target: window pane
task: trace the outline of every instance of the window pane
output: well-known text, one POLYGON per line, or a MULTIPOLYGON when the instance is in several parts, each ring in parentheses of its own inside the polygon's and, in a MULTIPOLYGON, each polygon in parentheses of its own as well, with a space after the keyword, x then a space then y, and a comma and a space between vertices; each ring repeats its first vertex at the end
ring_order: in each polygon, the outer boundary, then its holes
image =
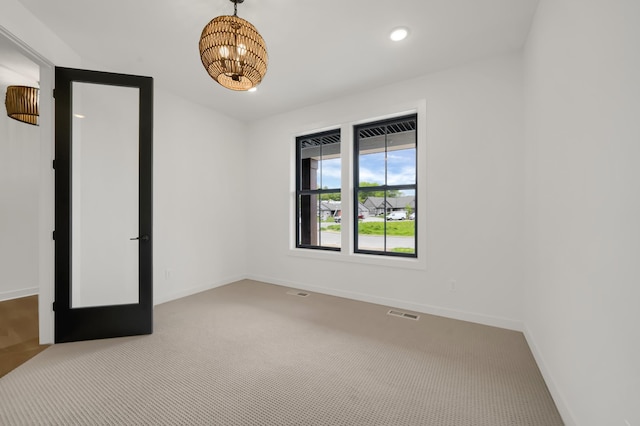
POLYGON ((389 143, 387 154, 387 185, 414 185, 416 182, 416 160, 415 137, 415 132, 404 132, 406 133, 391 135, 389 138, 389 143), (405 140, 405 136, 411 137, 405 140))
POLYGON ((389 252, 411 254, 415 254, 415 230, 416 232, 415 220, 411 220, 411 215, 415 210, 415 190, 398 191, 390 189, 387 193, 387 199, 388 211, 385 218, 386 222, 386 251, 389 252))
POLYGON ((340 189, 341 185, 341 160, 340 155, 341 151, 340 136, 340 132, 335 132, 322 138, 320 165, 320 178, 319 187, 326 189, 340 189))
POLYGON ((341 244, 341 202, 335 200, 340 198, 340 192, 322 194, 322 199, 319 206, 319 216, 318 220, 319 238, 318 246, 323 247, 340 248, 341 244))
POLYGON ((340 192, 334 193, 326 193, 321 195, 321 199, 320 210, 321 212, 320 216, 322 221, 340 223, 342 218, 342 211, 340 197, 340 192))
POLYGON ((300 164, 302 189, 339 189, 341 185, 340 136, 340 132, 332 132, 332 133, 314 136, 313 135, 299 139, 300 149, 300 164))
POLYGON ((358 181, 361 187, 363 183, 374 183, 378 185, 385 185, 385 140, 384 135, 381 136, 376 136, 361 138, 358 143, 359 152, 358 161, 358 181))
POLYGON ((356 232, 357 236, 357 250, 384 251, 385 217, 384 215, 386 210, 384 199, 384 194, 379 191, 371 191, 366 190, 358 192, 359 210, 362 212, 363 218, 358 220, 356 232))
POLYGON ((318 197, 314 193, 313 195, 301 195, 299 198, 299 221, 298 225, 299 229, 298 236, 298 245, 318 245, 318 197))

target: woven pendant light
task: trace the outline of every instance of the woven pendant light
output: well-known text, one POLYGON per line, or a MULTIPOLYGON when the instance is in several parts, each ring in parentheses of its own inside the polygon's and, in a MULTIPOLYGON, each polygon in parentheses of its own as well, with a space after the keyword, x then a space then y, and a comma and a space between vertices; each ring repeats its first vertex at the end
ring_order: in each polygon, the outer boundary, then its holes
POLYGON ((5 103, 7 114, 9 117, 19 121, 33 125, 38 125, 39 107, 39 89, 37 88, 24 86, 8 86, 6 92, 5 103))
POLYGON ((210 21, 203 29, 199 44, 201 60, 209 75, 220 84, 229 89, 239 91, 245 91, 257 86, 262 80, 267 71, 268 59, 265 41, 252 24, 237 16, 237 5, 245 0, 230 0, 234 5, 234 16, 219 16, 210 21))

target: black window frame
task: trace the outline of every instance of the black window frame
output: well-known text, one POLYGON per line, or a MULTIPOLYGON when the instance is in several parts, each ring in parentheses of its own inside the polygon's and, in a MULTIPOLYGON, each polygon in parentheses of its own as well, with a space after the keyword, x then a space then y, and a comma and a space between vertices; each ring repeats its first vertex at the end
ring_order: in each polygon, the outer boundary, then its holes
MULTIPOLYGON (((340 252, 342 247, 323 246, 321 241, 317 244, 302 242, 303 236, 303 224, 305 219, 302 213, 303 207, 301 201, 302 196, 320 196, 323 194, 336 193, 340 193, 342 199, 341 188, 314 189, 304 188, 304 181, 303 177, 304 169, 302 162, 301 154, 303 142, 312 139, 319 139, 320 152, 322 153, 323 139, 330 143, 335 143, 336 136, 342 153, 341 128, 336 129, 314 133, 296 137, 296 196, 295 209, 296 213, 295 232, 295 244, 296 248, 332 251, 340 252)), ((313 221, 310 215, 308 220, 313 221)), ((340 157, 342 163, 342 154, 340 157)))
POLYGON ((358 233, 359 225, 358 214, 354 214, 352 219, 354 233, 353 249, 354 253, 393 257, 414 258, 418 258, 418 220, 416 215, 414 221, 414 253, 404 253, 387 251, 386 244, 387 214, 386 209, 387 191, 392 190, 413 190, 414 194, 414 212, 417 213, 418 207, 418 113, 404 115, 404 116, 358 124, 353 126, 353 175, 354 179, 353 192, 353 210, 357 213, 359 205, 359 193, 371 191, 384 191, 385 194, 384 199, 385 210, 384 217, 384 242, 383 251, 359 249, 358 233), (413 120, 415 128, 410 130, 415 131, 415 165, 416 175, 414 184, 390 185, 386 184, 388 171, 386 158, 387 148, 386 136, 390 134, 388 131, 390 126, 413 120), (385 185, 360 187, 360 182, 359 177, 360 173, 360 134, 362 129, 369 129, 373 127, 384 127, 385 131, 385 185))

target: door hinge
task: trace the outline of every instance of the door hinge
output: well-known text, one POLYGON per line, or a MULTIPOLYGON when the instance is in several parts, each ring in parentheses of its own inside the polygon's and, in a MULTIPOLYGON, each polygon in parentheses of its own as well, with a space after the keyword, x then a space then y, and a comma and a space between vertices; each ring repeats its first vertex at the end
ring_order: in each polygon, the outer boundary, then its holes
POLYGON ((53 311, 57 311, 56 310, 57 305, 55 301, 54 301, 52 305, 52 306, 53 311))
POLYGON ((56 167, 56 160, 54 160, 56 159, 52 160, 52 166, 55 171, 56 167))
POLYGON ((55 99, 56 97, 56 91, 55 87, 52 91, 53 98, 55 99))
POLYGON ((56 237, 55 239, 56 235, 56 231, 54 230, 52 233, 52 238, 55 242, 56 237))

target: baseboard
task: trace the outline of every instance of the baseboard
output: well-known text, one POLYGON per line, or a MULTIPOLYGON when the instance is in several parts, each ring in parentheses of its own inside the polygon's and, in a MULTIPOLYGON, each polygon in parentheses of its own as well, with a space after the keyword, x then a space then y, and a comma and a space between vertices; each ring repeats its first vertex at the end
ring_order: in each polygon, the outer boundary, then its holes
POLYGON ((238 276, 230 277, 216 281, 207 285, 192 287, 175 292, 169 294, 154 300, 154 306, 157 305, 175 300, 205 291, 209 290, 229 284, 246 278, 243 274, 238 276))
POLYGON ((397 299, 374 296, 362 293, 334 289, 306 284, 298 281, 292 282, 274 278, 256 275, 248 275, 246 278, 258 281, 304 290, 371 303, 397 308, 459 320, 507 329, 517 331, 523 331, 523 323, 522 321, 479 314, 434 306, 410 302, 397 299))
POLYGON ((0 301, 5 301, 34 295, 38 295, 39 291, 38 287, 17 290, 6 292, 0 292, 0 301))
POLYGON ((576 426, 578 423, 575 418, 558 387, 547 367, 543 356, 537 345, 533 336, 525 324, 523 331, 524 336, 530 348, 536 362, 540 370, 547 387, 566 426, 576 426))

